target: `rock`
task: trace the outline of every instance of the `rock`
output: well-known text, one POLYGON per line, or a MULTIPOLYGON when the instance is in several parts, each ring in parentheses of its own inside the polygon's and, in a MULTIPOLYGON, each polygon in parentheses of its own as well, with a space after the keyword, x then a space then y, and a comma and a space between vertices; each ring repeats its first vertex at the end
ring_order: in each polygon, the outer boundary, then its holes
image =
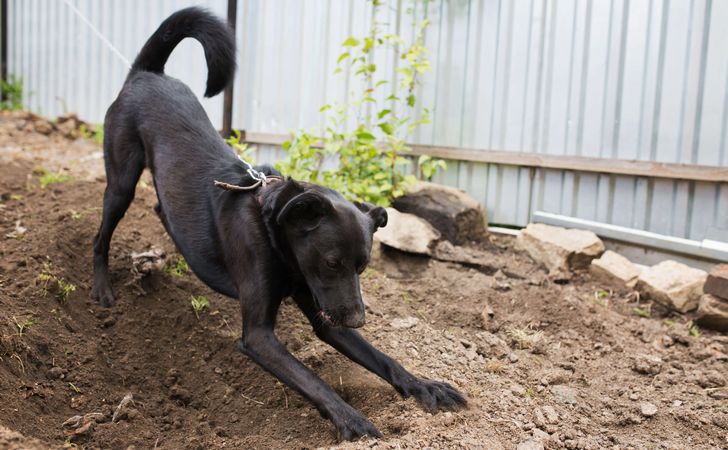
POLYGON ((593 259, 601 255, 604 251, 604 246, 602 242, 592 231, 569 229, 542 224, 529 224, 518 236, 516 243, 516 248, 527 252, 533 260, 545 266, 552 275, 567 274, 574 269, 578 270, 587 268, 593 259))
POLYGON ((529 439, 529 440, 519 443, 517 447, 517 450, 544 450, 544 446, 543 443, 535 440, 529 439))
POLYGON ((55 366, 50 369, 48 373, 50 379, 63 379, 67 373, 67 370, 57 366, 55 366))
POLYGON ((577 396, 576 391, 572 388, 568 386, 564 385, 554 385, 550 387, 551 392, 561 403, 572 404, 572 405, 577 403, 577 396))
POLYGON ((191 401, 192 397, 191 393, 187 390, 178 385, 175 385, 170 388, 170 397, 174 400, 178 401, 184 405, 188 405, 191 401))
POLYGON ((487 302, 481 311, 481 318, 484 326, 488 327, 487 326, 493 319, 495 315, 494 311, 487 302))
POLYGON ((638 267, 623 256, 608 249, 600 258, 592 260, 590 267, 590 272, 594 278, 610 286, 621 288, 627 287, 632 289, 636 284, 641 271, 638 267))
POLYGON ((652 299, 680 312, 684 313, 697 308, 700 298, 703 293, 703 285, 707 277, 707 272, 670 260, 666 260, 643 271, 639 276, 636 288, 644 297, 652 299))
POLYGON ((728 264, 721 264, 714 267, 709 274, 704 285, 704 293, 712 295, 728 301, 728 264))
POLYGON ((399 318, 395 319, 391 322, 391 326, 396 329, 406 329, 414 327, 419 321, 419 319, 415 317, 408 317, 406 318, 399 318))
POLYGON ((698 310, 697 323, 703 327, 715 329, 721 331, 728 331, 728 300, 722 300, 722 299, 710 294, 705 294, 700 298, 698 310))
POLYGON ((394 200, 393 207, 401 212, 413 214, 428 221, 433 227, 439 231, 444 239, 456 244, 462 244, 466 242, 485 238, 487 231, 487 213, 481 204, 462 190, 432 183, 424 182, 418 182, 409 186, 405 195, 394 200))
POLYGON ((559 416, 553 407, 547 405, 542 407, 534 409, 534 417, 533 421, 536 426, 543 429, 546 425, 553 425, 558 424, 559 420, 559 416))
POLYGON ((447 241, 440 241, 433 247, 432 256, 437 259, 442 261, 455 262, 477 269, 488 274, 497 272, 503 263, 497 256, 492 253, 472 248, 454 245, 447 241))
POLYGON ((643 374, 651 375, 655 375, 659 374, 662 368, 662 362, 661 358, 655 356, 647 355, 638 355, 633 361, 632 368, 635 372, 643 374))
POLYGON ((432 256, 434 247, 437 241, 440 237, 440 233, 425 220, 411 214, 402 213, 392 208, 387 208, 388 218, 387 226, 379 229, 374 235, 375 240, 387 246, 406 252, 421 254, 432 256))
POLYGON ((155 247, 153 247, 148 250, 143 252, 131 252, 132 268, 132 272, 136 278, 141 278, 155 271, 160 271, 165 268, 166 260, 165 262, 166 255, 163 249, 155 247))
POLYGON ((652 417, 656 415, 658 410, 657 408, 658 407, 653 404, 648 402, 645 402, 640 404, 640 413, 645 417, 652 417))
POLYGON ((483 356, 490 357, 502 358, 506 356, 510 353, 510 348, 506 342, 493 333, 487 332, 482 332, 477 334, 478 339, 477 346, 477 352, 483 356))
POLYGON ((48 135, 52 132, 54 128, 52 124, 48 121, 44 119, 39 119, 37 120, 36 120, 34 125, 35 131, 41 134, 48 135))

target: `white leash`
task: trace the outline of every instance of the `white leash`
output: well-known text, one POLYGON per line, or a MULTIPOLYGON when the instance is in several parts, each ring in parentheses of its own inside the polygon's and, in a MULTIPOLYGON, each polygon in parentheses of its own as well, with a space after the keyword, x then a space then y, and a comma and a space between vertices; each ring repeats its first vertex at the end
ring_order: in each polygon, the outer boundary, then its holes
POLYGON ((129 67, 131 67, 130 61, 117 49, 113 45, 74 5, 68 0, 63 0, 64 3, 82 20, 103 43, 129 67))

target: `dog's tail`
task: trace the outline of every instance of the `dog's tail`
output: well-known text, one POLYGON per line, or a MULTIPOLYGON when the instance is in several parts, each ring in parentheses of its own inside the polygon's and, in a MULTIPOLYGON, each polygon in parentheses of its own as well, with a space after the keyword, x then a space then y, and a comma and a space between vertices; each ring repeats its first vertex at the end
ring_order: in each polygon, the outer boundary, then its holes
POLYGON ((178 43, 185 38, 191 37, 197 40, 202 44, 208 68, 208 76, 205 97, 211 97, 219 93, 233 78, 236 66, 235 61, 235 43, 233 31, 222 21, 204 9, 193 7, 180 10, 167 18, 147 41, 132 65, 132 71, 146 71, 158 73, 163 73, 165 65, 171 53, 178 43))

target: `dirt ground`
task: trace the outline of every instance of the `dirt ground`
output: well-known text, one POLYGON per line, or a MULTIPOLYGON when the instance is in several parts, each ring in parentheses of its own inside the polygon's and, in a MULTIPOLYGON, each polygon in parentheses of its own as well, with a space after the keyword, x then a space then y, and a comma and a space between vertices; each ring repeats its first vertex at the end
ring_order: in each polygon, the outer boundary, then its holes
POLYGON ((627 293, 605 292, 584 273, 565 284, 552 283, 528 258, 512 250, 512 237, 494 235, 485 244, 503 270, 489 274, 468 267, 385 251, 365 273, 361 284, 370 308, 363 334, 417 375, 451 382, 469 397, 469 409, 456 413, 427 414, 412 400, 402 400, 389 386, 315 339, 303 316, 288 302, 282 309, 277 333, 287 346, 385 434, 382 439, 338 444, 334 428, 312 406, 235 350, 242 326, 236 302, 216 294, 186 271, 156 270, 139 282, 132 272, 131 253, 155 247, 165 250, 168 268, 180 259, 152 209, 156 199, 148 173, 138 187, 136 199, 113 238, 110 262, 118 305, 103 309, 89 298, 91 278, 91 242, 99 223, 104 180, 100 147, 90 139, 69 139, 52 126, 21 114, 4 114, 0 120, 0 448, 186 448, 429 448, 538 448, 538 441, 548 448, 728 448, 728 336, 690 328, 689 317, 670 314, 627 293), (209 298, 210 307, 196 315, 190 303, 191 295, 209 298), (127 393, 133 398, 114 422, 112 416, 127 393), (493 317, 481 313, 489 306, 493 317))

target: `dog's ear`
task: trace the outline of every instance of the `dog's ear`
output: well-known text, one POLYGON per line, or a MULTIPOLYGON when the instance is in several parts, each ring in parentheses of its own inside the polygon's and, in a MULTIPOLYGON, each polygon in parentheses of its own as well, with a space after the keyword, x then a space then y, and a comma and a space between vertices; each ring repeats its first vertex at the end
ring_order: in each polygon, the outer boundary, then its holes
POLYGON ((286 203, 278 215, 276 220, 279 225, 290 224, 303 231, 310 231, 318 227, 322 219, 333 210, 333 206, 329 199, 317 192, 311 191, 306 191, 294 197, 286 203))
POLYGON ((373 220, 374 226, 374 232, 378 228, 385 227, 387 223, 388 219, 388 215, 386 209, 382 207, 375 206, 369 203, 363 202, 356 202, 355 200, 354 204, 358 209, 365 213, 373 220))

